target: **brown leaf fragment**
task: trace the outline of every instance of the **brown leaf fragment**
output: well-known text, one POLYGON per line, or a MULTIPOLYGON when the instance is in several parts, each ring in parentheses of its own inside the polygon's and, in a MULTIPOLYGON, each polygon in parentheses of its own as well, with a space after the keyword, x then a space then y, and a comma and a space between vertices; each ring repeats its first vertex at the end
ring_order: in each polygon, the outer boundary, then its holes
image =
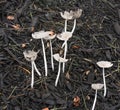
POLYGON ((16 30, 20 30, 20 25, 18 24, 13 25, 11 26, 16 30))
POLYGON ((47 107, 45 108, 41 109, 43 110, 49 110, 49 108, 47 107))
POLYGON ((10 20, 14 20, 15 19, 13 15, 10 15, 6 17, 8 18, 6 19, 10 20))
POLYGON ((80 97, 79 96, 75 96, 73 100, 73 105, 76 106, 76 107, 80 105, 80 97))

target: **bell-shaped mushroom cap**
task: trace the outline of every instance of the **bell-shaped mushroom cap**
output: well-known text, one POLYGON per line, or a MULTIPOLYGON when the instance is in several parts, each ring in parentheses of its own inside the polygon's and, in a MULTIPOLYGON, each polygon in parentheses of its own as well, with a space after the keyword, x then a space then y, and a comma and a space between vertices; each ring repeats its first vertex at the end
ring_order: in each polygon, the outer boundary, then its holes
POLYGON ((111 62, 107 61, 100 61, 96 63, 98 64, 97 65, 102 68, 109 68, 113 66, 113 64, 111 62))
POLYGON ((70 10, 70 12, 66 11, 62 12, 60 12, 62 18, 69 20, 73 18, 73 12, 72 14, 70 10))
POLYGON ((92 89, 97 90, 102 89, 104 85, 100 83, 95 83, 97 84, 93 84, 91 85, 92 89))
POLYGON ((60 62, 64 63, 62 62, 67 62, 68 60, 69 59, 65 59, 61 57, 60 56, 57 52, 57 54, 54 54, 53 56, 56 61, 60 62))
POLYGON ((33 51, 29 50, 28 51, 24 51, 23 54, 26 60, 28 61, 32 61, 36 60, 38 52, 36 52, 32 50, 33 51))
POLYGON ((73 11, 73 17, 74 19, 79 18, 82 14, 82 9, 78 9, 77 11, 73 11))
POLYGON ((44 32, 46 31, 38 31, 40 32, 36 32, 32 33, 32 37, 35 39, 39 39, 44 38, 48 36, 49 36, 50 31, 49 33, 49 31, 44 32))
POLYGON ((62 32, 62 33, 57 35, 57 38, 60 40, 66 41, 70 38, 72 37, 72 32, 62 32))

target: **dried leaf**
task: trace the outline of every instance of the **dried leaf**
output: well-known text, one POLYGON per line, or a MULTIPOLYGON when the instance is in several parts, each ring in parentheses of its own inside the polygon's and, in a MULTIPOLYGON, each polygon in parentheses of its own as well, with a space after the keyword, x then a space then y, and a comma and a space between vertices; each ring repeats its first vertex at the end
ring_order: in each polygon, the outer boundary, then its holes
POLYGON ((15 19, 14 16, 10 15, 6 17, 8 18, 6 19, 10 20, 14 20, 15 19))
POLYGON ((27 69, 21 66, 18 67, 22 69, 27 73, 30 74, 32 73, 27 69))
POLYGON ((70 75, 69 72, 67 72, 65 77, 68 79, 70 79, 70 75))
POLYGON ((41 109, 43 110, 49 110, 49 108, 47 107, 45 108, 41 109))
POLYGON ((73 103, 74 107, 75 105, 76 107, 80 105, 80 100, 79 96, 75 96, 77 97, 74 97, 73 103))
POLYGON ((73 45, 72 48, 75 49, 79 49, 81 47, 78 45, 73 45))
POLYGON ((13 25, 11 26, 16 30, 20 30, 20 25, 18 24, 13 25))
POLYGON ((88 70, 84 72, 86 73, 84 74, 88 75, 90 72, 90 70, 88 70))
POLYGON ((23 48, 27 47, 26 46, 26 44, 24 43, 20 46, 23 48))

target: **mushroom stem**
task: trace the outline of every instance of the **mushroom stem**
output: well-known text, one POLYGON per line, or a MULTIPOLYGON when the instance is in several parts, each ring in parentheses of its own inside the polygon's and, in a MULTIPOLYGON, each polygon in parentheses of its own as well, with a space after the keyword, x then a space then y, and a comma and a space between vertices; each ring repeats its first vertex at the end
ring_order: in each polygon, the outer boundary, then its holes
POLYGON ((65 25, 64 30, 66 33, 67 29, 67 18, 65 21, 65 25))
POLYGON ((103 67, 103 77, 104 89, 104 98, 106 95, 106 86, 105 73, 105 69, 103 67))
POLYGON ((66 42, 65 40, 61 47, 62 48, 65 46, 66 42))
POLYGON ((50 39, 50 43, 51 55, 51 61, 52 69, 54 72, 54 65, 53 58, 53 54, 52 43, 50 39))
POLYGON ((33 88, 34 82, 34 66, 33 61, 31 61, 32 69, 31 74, 32 72, 31 84, 31 88, 33 88))
MULTIPOLYGON (((67 49, 67 40, 65 44, 65 45, 64 58, 65 59, 66 59, 67 49)), ((63 64, 63 74, 65 70, 65 61, 63 64)))
POLYGON ((47 76, 47 71, 48 73, 47 68, 47 62, 46 57, 45 48, 44 44, 43 39, 41 39, 43 52, 44 59, 45 71, 45 76, 47 76))
POLYGON ((74 19, 74 23, 73 28, 71 32, 73 33, 75 29, 76 25, 76 19, 74 19))
POLYGON ((34 61, 33 60, 33 65, 35 70, 40 77, 41 75, 41 74, 37 68, 37 67, 34 61))
POLYGON ((96 88, 95 96, 92 108, 92 110, 94 110, 97 98, 97 90, 96 88))
POLYGON ((59 62, 58 72, 57 77, 55 82, 55 86, 57 86, 60 74, 61 68, 61 62, 59 62))

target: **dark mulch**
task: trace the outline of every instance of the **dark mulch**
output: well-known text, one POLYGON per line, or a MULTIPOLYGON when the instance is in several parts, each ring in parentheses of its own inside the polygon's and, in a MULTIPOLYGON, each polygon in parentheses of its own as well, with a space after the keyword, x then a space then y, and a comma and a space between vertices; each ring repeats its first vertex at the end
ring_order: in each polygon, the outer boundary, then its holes
MULTIPOLYGON (((114 64, 112 68, 106 70, 107 96, 104 98, 102 95, 104 91, 98 91, 98 99, 96 105, 96 110, 120 110, 120 1, 118 0, 53 0, 0 0, 0 110, 41 110, 46 107, 52 110, 90 110, 92 106, 95 92, 91 87, 91 84, 98 82, 102 83, 102 71, 96 64, 96 62, 102 60, 106 60, 110 61, 114 64), (48 78, 44 77, 44 69, 41 42, 40 40, 32 40, 31 33, 35 31, 46 30, 53 30, 57 33, 62 32, 64 25, 64 21, 60 16, 59 12, 66 10, 76 9, 79 8, 83 9, 83 13, 81 17, 77 21, 77 26, 73 37, 68 41, 69 45, 67 56, 69 60, 66 65, 66 72, 61 74, 59 82, 57 87, 54 86, 54 84, 57 72, 57 67, 58 63, 55 61, 55 69, 54 73, 51 69, 50 61, 49 48, 46 47, 47 56, 48 60, 49 73, 48 78), (31 77, 30 73, 31 69, 31 64, 24 59, 23 55, 23 51, 27 49, 32 49, 36 50, 41 49, 36 62, 40 71, 43 75, 42 79, 39 78, 37 74, 35 74, 35 82, 34 89, 30 88, 31 77), (80 99, 80 103, 78 107, 73 104, 73 100, 77 95, 80 99), (14 16, 14 20, 7 19, 8 16, 14 16), (26 43, 26 48, 21 46, 26 43), (69 78, 65 78, 66 74, 69 75, 69 78), (18 29, 14 27, 18 25, 18 29)), ((62 44, 57 38, 53 42, 53 49, 54 53, 59 52, 62 44)), ((72 21, 69 21, 69 29, 73 28, 72 27, 72 21)))

